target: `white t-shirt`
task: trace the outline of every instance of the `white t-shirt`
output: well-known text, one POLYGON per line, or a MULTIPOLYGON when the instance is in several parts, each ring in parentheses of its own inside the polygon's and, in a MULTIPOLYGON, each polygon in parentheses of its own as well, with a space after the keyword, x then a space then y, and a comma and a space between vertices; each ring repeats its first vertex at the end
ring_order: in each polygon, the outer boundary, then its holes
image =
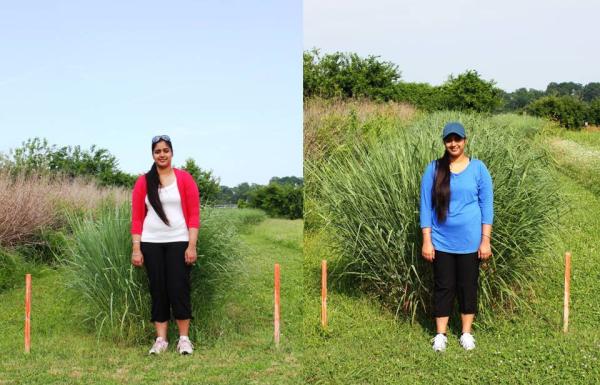
POLYGON ((144 220, 141 238, 141 242, 150 242, 155 243, 189 241, 189 234, 181 204, 181 199, 177 185, 176 179, 172 184, 162 187, 159 186, 159 197, 165 214, 170 224, 166 225, 160 218, 150 203, 146 194, 145 201, 147 209, 147 213, 144 220))

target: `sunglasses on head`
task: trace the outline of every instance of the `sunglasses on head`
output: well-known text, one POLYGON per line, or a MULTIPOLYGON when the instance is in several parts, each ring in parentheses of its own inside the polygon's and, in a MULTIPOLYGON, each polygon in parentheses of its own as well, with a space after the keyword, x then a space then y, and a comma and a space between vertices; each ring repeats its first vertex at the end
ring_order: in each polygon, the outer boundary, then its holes
POLYGON ((167 141, 170 142, 170 137, 167 135, 158 135, 160 136, 155 136, 152 138, 152 142, 153 144, 159 142, 161 140, 167 141))

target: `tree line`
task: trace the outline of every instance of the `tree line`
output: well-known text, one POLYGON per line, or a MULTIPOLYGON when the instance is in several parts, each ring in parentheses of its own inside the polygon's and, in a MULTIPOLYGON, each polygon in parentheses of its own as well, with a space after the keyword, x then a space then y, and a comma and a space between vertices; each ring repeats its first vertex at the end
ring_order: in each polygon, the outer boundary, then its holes
POLYGON ((435 86, 425 83, 405 82, 401 80, 401 73, 397 64, 382 60, 377 56, 362 57, 354 53, 337 52, 323 55, 318 49, 304 51, 303 62, 304 69, 303 90, 305 98, 317 97, 324 98, 365 98, 383 101, 405 102, 427 111, 442 110, 455 110, 494 113, 508 112, 523 113, 549 118, 558 122, 565 127, 576 129, 585 125, 586 123, 600 125, 600 82, 592 82, 584 85, 573 82, 549 83, 545 90, 539 90, 528 88, 520 88, 512 92, 507 92, 499 88, 493 80, 484 80, 476 70, 468 70, 456 76, 452 75, 441 85, 435 86))
MULTIPOLYGON (((106 149, 93 146, 86 150, 80 146, 59 146, 49 144, 48 139, 36 137, 25 141, 21 146, 12 150, 8 154, 0 153, 0 169, 15 174, 58 174, 72 178, 79 177, 93 180, 101 186, 117 186, 127 188, 132 188, 138 176, 121 171, 117 158, 106 149)), ((198 186, 202 203, 210 205, 217 204, 230 204, 239 206, 263 209, 268 215, 293 219, 302 218, 303 196, 303 179, 293 176, 271 178, 268 185, 242 183, 234 187, 220 185, 220 179, 210 170, 200 168, 193 158, 188 158, 180 168, 187 171, 191 174, 198 186)))

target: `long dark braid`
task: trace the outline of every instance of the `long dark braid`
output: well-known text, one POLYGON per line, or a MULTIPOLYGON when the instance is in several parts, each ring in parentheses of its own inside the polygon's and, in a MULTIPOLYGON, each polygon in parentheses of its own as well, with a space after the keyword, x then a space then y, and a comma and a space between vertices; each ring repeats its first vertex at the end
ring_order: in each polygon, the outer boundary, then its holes
POLYGON ((449 210, 450 196, 450 156, 447 150, 445 150, 444 155, 440 158, 436 160, 436 170, 434 183, 434 187, 432 191, 432 201, 436 214, 439 223, 445 222, 449 210))
MULTIPOLYGON (((166 225, 170 225, 167 217, 164 211, 162 204, 160 200, 158 191, 160 184, 160 180, 157 169, 156 163, 153 163, 152 167, 145 175, 146 179, 148 200, 160 218, 166 225)), ((152 150, 153 152, 155 147, 160 141, 164 141, 169 147, 172 153, 172 146, 171 142, 162 139, 158 142, 152 144, 152 150)))

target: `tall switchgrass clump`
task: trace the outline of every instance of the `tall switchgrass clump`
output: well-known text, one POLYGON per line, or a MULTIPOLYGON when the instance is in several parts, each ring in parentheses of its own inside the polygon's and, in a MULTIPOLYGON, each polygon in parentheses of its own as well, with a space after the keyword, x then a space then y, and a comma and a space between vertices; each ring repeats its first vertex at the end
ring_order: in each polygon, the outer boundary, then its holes
POLYGON ((492 313, 524 304, 532 275, 536 270, 536 257, 546 247, 545 238, 558 212, 558 196, 552 176, 550 158, 545 149, 539 145, 537 137, 544 124, 541 120, 510 115, 492 117, 444 112, 424 115, 413 120, 407 125, 396 123, 396 127, 380 127, 380 131, 389 134, 374 136, 352 144, 350 151, 325 161, 309 161, 305 170, 319 192, 313 199, 325 226, 341 256, 336 272, 345 276, 353 276, 364 289, 374 292, 399 315, 404 314, 412 318, 429 312, 432 292, 432 268, 421 257, 421 231, 419 221, 419 198, 421 177, 428 163, 443 154, 441 130, 446 122, 459 120, 466 126, 469 139, 467 154, 483 161, 491 173, 494 185, 494 227, 492 245, 494 255, 481 273, 479 311, 481 320, 488 320, 492 313))
MULTIPOLYGON (((419 115, 416 109, 408 104, 398 103, 375 103, 371 101, 358 99, 344 100, 311 98, 304 101, 304 142, 304 155, 305 163, 315 166, 327 161, 330 157, 343 156, 352 149, 355 142, 362 142, 370 137, 387 136, 386 130, 390 128, 396 129, 405 125, 419 115)), ((311 180, 312 174, 305 173, 304 200, 304 229, 309 230, 314 230, 322 225, 321 219, 318 213, 318 200, 314 200, 321 193, 319 185, 311 180)))
MULTIPOLYGON (((86 322, 97 332, 98 336, 105 336, 128 342, 147 342, 154 329, 150 322, 150 299, 145 271, 132 266, 130 261, 132 249, 130 230, 131 212, 130 203, 116 205, 105 205, 96 215, 87 217, 71 216, 71 223, 74 233, 65 262, 72 272, 70 280, 72 288, 80 293, 85 302, 86 322)), ((227 275, 227 264, 239 255, 239 248, 236 239, 236 228, 226 215, 220 215, 217 209, 203 208, 197 246, 198 260, 192 271, 192 299, 193 317, 198 320, 191 325, 191 335, 206 333, 200 329, 207 326, 200 320, 209 318, 211 302, 217 281, 227 275)))

